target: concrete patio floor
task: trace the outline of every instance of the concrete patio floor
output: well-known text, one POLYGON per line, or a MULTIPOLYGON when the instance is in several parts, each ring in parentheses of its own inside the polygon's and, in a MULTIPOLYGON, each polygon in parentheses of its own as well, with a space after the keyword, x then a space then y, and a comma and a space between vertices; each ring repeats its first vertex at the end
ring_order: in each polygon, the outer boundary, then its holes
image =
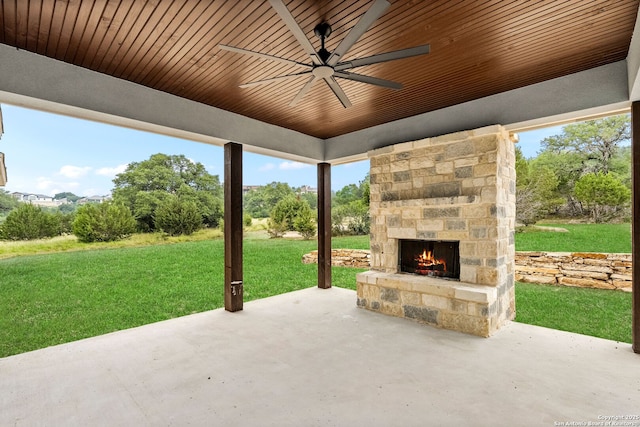
POLYGON ((516 323, 512 323, 488 339, 428 327, 405 319, 393 318, 355 308, 356 292, 337 288, 326 290, 312 288, 244 304, 244 312, 232 313, 216 310, 0 359, 0 425, 121 426, 167 425, 184 426, 437 426, 444 425, 513 426, 553 426, 557 423, 595 423, 611 416, 640 415, 640 355, 632 354, 631 345, 516 323))

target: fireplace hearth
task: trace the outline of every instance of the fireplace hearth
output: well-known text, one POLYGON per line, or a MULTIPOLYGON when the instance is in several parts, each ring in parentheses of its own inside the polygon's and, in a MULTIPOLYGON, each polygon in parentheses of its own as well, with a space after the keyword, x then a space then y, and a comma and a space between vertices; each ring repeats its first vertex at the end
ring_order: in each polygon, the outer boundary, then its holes
POLYGON ((435 241, 421 240, 399 239, 399 272, 449 279, 458 280, 460 276, 459 249, 459 242, 455 241, 435 241))
POLYGON ((383 147, 369 152, 370 163, 371 269, 357 275, 357 305, 362 308, 439 327, 482 336, 490 335, 515 316, 514 260, 515 256, 515 151, 508 132, 500 125, 383 147))

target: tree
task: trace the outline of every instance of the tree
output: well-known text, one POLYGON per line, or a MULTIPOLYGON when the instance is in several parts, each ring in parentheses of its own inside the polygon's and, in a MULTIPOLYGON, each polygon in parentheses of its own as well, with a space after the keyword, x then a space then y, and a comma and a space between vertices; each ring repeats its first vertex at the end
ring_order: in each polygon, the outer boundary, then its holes
POLYGON ((530 172, 529 161, 524 157, 520 148, 516 146, 515 151, 516 189, 516 218, 518 222, 527 226, 535 223, 542 217, 542 207, 540 202, 535 193, 533 186, 530 185, 530 172))
POLYGON ((59 210, 52 214, 55 215, 59 224, 59 235, 73 234, 73 223, 76 215, 75 210, 71 212, 63 212, 59 210))
POLYGON ((97 204, 92 203, 84 205, 78 209, 75 219, 72 226, 73 234, 77 236, 79 241, 86 243, 95 242, 106 242, 120 240, 130 236, 135 230, 136 222, 130 210, 123 203, 111 202, 104 202, 97 204))
POLYGON ((56 236, 60 234, 60 220, 56 215, 43 211, 43 209, 29 203, 21 203, 17 208, 11 211, 2 225, 0 231, 0 237, 9 240, 29 240, 56 236))
POLYGON ((273 209, 279 201, 289 196, 295 196, 295 192, 293 190, 288 184, 279 182, 273 182, 254 190, 247 192, 244 197, 244 210, 254 218, 264 218, 268 217, 273 209))
POLYGON ((0 215, 8 213, 19 205, 19 202, 15 198, 11 196, 11 194, 3 190, 0 190, 0 215))
POLYGON ((332 203, 336 206, 340 206, 347 205, 357 200, 362 200, 365 205, 369 206, 370 190, 370 177, 368 172, 364 179, 357 184, 348 184, 336 192, 332 199, 332 203))
POLYGON ((368 234, 370 229, 370 217, 369 213, 370 195, 370 176, 368 172, 363 179, 357 184, 349 184, 337 191, 332 199, 332 231, 334 235, 352 234, 357 235, 368 234))
POLYGON ((531 160, 529 164, 530 168, 539 170, 543 169, 552 170, 558 182, 557 187, 556 194, 564 200, 564 211, 570 215, 582 215, 582 205, 575 199, 574 192, 575 184, 582 175, 584 167, 584 160, 582 154, 571 151, 560 153, 554 153, 550 151, 542 151, 536 158, 531 160))
POLYGON ((356 200, 362 199, 363 194, 360 188, 355 184, 348 184, 341 189, 336 192, 334 197, 332 198, 332 202, 337 206, 346 205, 356 200))
POLYGON ((370 204, 370 174, 368 171, 365 177, 359 184, 362 195, 362 199, 364 204, 367 206, 371 205, 370 204))
POLYGON ((571 151, 580 154, 583 159, 583 173, 600 172, 607 174, 611 167, 611 162, 621 145, 630 140, 630 116, 626 114, 614 116, 567 125, 562 128, 562 134, 545 138, 541 143, 543 150, 558 154, 571 151))
POLYGON ((184 200, 177 196, 172 195, 156 209, 156 226, 164 232, 172 236, 183 235, 189 235, 202 228, 203 220, 200 211, 196 203, 192 200, 184 200))
POLYGON ((311 210, 313 210, 317 209, 317 194, 315 193, 309 192, 306 192, 302 193, 296 193, 300 198, 308 203, 311 210))
POLYGON ((316 235, 316 226, 312 211, 310 207, 304 201, 303 205, 294 221, 294 228, 306 241, 316 235))
POLYGON ((148 160, 130 163, 125 171, 117 176, 113 181, 115 185, 113 192, 114 201, 122 202, 133 212, 139 229, 146 232, 158 230, 155 221, 155 211, 173 195, 179 196, 183 200, 190 200, 196 204, 204 224, 211 227, 217 226, 222 216, 222 189, 218 176, 209 174, 201 163, 192 161, 183 155, 154 154, 148 160))
POLYGON ((335 235, 343 235, 347 234, 358 235, 365 235, 370 233, 370 219, 369 208, 362 199, 352 201, 348 205, 337 206, 332 209, 332 233, 335 235))
POLYGON ((74 203, 81 198, 81 197, 74 194, 75 193, 67 192, 61 192, 63 193, 58 193, 53 196, 54 200, 58 200, 67 199, 68 202, 74 203))
POLYGON ((270 218, 277 224, 281 224, 286 221, 289 231, 293 231, 295 220, 304 209, 311 211, 307 202, 298 198, 295 196, 290 195, 279 201, 272 210, 270 218))
POLYGON ((286 218, 279 222, 275 222, 273 218, 267 218, 267 232, 270 236, 270 238, 282 238, 287 231, 289 227, 288 222, 287 224, 286 218))
POLYGON ((592 173, 584 175, 576 184, 575 189, 576 198, 590 209, 594 222, 601 222, 616 212, 620 208, 627 204, 630 199, 630 190, 616 177, 610 173, 606 174, 602 173, 592 173))
POLYGON ((58 212, 62 213, 63 214, 73 214, 76 210, 78 205, 70 203, 65 203, 58 206, 57 207, 58 212))

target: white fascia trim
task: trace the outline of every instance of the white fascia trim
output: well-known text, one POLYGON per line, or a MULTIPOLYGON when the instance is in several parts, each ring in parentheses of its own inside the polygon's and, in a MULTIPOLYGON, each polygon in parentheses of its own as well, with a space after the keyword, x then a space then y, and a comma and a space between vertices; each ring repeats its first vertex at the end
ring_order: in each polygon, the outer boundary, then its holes
POLYGON ((627 82, 627 65, 625 60, 521 88, 486 97, 449 107, 361 130, 326 140, 325 151, 325 160, 332 163, 342 163, 342 159, 365 160, 367 151, 390 145, 410 141, 498 124, 502 125, 509 129, 518 129, 564 120, 615 111, 623 110, 630 107, 627 82))
POLYGON ((276 156, 281 158, 315 164, 323 161, 323 140, 281 127, 269 124, 234 113, 195 102, 120 79, 0 44, 0 102, 65 115, 172 136, 215 145, 222 145, 228 142, 241 143, 246 151, 276 156))
POLYGON ((629 99, 632 101, 640 101, 640 8, 638 12, 634 29, 629 47, 627 59, 628 81, 629 99))

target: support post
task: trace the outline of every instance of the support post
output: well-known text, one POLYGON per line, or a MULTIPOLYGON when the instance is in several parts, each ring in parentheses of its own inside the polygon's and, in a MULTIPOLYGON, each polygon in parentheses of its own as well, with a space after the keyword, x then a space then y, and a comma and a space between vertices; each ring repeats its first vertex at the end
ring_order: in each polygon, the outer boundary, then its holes
POLYGON ((635 353, 640 353, 640 100, 632 103, 631 115, 632 153, 632 348, 635 353))
POLYGON ((331 165, 328 163, 319 163, 317 167, 318 177, 317 181, 318 189, 318 288, 331 288, 331 185, 331 165))
POLYGON ((224 285, 225 309, 231 312, 243 310, 243 226, 242 221, 243 217, 242 204, 242 144, 228 143, 224 147, 224 249, 225 266, 224 285))

